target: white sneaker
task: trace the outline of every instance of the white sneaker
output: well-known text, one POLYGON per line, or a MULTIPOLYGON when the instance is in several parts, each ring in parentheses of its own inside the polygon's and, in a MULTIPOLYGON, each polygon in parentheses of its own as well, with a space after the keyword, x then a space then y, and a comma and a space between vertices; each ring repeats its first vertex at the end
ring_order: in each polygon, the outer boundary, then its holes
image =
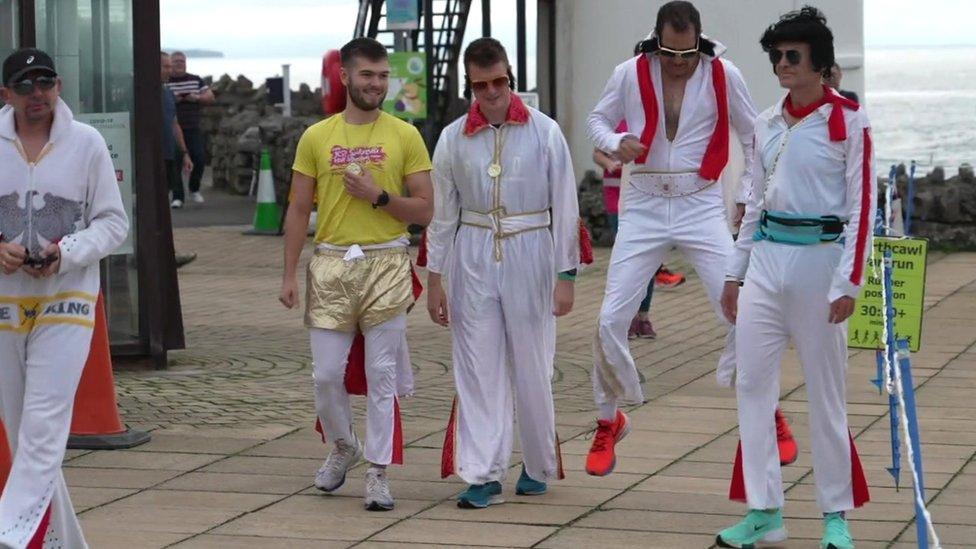
POLYGON ((371 511, 387 511, 394 509, 394 500, 391 493, 388 480, 385 469, 374 467, 369 467, 365 475, 365 509, 371 511))
POLYGON ((353 434, 353 440, 349 442, 342 440, 337 440, 335 446, 328 456, 316 475, 315 485, 320 491, 331 492, 342 486, 345 481, 347 471, 353 467, 362 456, 362 448, 357 438, 353 434))
POLYGON ((179 200, 180 199, 176 199, 171 202, 171 208, 174 209, 181 209, 184 205, 183 201, 179 200))
POLYGON ((200 192, 192 192, 191 194, 191 198, 194 203, 196 203, 201 204, 205 202, 205 200, 203 196, 200 192))

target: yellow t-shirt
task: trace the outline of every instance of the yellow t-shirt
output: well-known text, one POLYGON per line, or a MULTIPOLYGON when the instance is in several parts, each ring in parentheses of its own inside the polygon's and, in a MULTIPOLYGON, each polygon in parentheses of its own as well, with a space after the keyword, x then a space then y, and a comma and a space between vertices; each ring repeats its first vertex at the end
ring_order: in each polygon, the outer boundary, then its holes
POLYGON ((382 208, 373 208, 368 201, 354 198, 345 191, 343 177, 346 167, 353 161, 371 173, 375 183, 391 195, 404 196, 404 178, 414 173, 432 170, 431 162, 423 139, 415 127, 382 111, 374 123, 359 125, 347 124, 343 115, 334 115, 309 127, 304 133, 297 146, 293 170, 316 179, 316 191, 318 222, 315 238, 316 243, 327 243, 339 246, 380 244, 406 235, 407 224, 396 219, 382 208))

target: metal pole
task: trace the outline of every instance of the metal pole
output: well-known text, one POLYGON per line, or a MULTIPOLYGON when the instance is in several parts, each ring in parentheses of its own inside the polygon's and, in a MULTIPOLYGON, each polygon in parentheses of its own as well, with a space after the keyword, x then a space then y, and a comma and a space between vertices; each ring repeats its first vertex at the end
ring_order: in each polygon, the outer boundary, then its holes
POLYGON ((516 4, 517 18, 517 85, 518 91, 526 91, 526 77, 527 73, 526 60, 526 4, 525 0, 517 0, 516 4))
POLYGON ((491 17, 490 12, 491 0, 481 0, 482 12, 482 37, 491 37, 491 17))
POLYGON ((282 85, 283 89, 283 115, 286 117, 292 117, 291 106, 290 73, 290 64, 283 64, 282 67, 283 81, 282 85))
POLYGON ((440 112, 437 91, 434 86, 433 72, 435 63, 433 29, 433 0, 423 0, 423 27, 426 64, 426 71, 428 114, 425 124, 425 139, 429 150, 433 149, 434 143, 436 118, 440 112))

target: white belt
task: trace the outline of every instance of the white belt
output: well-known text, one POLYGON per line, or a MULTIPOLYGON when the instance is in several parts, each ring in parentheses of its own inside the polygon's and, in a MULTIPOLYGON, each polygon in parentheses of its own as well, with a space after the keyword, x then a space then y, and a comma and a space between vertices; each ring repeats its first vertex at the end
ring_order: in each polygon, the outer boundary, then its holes
POLYGON ((549 210, 512 214, 507 214, 503 206, 497 209, 487 213, 470 210, 462 210, 460 218, 461 224, 478 227, 490 230, 494 233, 495 238, 504 238, 527 231, 550 228, 551 218, 549 210))
POLYGON ((694 194, 703 190, 715 183, 714 181, 705 180, 696 172, 646 172, 636 171, 639 167, 630 173, 629 183, 640 191, 653 196, 671 198, 686 196, 694 194))

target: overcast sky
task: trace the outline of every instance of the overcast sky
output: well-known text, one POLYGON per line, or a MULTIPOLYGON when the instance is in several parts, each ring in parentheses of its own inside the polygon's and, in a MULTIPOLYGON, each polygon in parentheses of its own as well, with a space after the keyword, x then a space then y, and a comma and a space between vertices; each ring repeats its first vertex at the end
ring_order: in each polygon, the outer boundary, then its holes
MULTIPOLYGON (((352 28, 356 18, 358 2, 354 0, 273 0, 161 0, 162 45, 166 48, 202 48, 220 50, 231 56, 320 55, 326 49, 337 47, 352 37, 352 28)), ((865 42, 868 47, 907 45, 943 45, 976 44, 976 33, 973 29, 976 3, 971 0, 865 0, 865 42)), ((514 48, 515 33, 514 0, 492 0, 494 35, 514 48)), ((476 0, 468 22, 469 28, 480 30, 480 2, 476 0)), ((530 35, 528 42, 533 45, 534 36, 530 35)), ((530 11, 536 3, 529 0, 530 11)))

